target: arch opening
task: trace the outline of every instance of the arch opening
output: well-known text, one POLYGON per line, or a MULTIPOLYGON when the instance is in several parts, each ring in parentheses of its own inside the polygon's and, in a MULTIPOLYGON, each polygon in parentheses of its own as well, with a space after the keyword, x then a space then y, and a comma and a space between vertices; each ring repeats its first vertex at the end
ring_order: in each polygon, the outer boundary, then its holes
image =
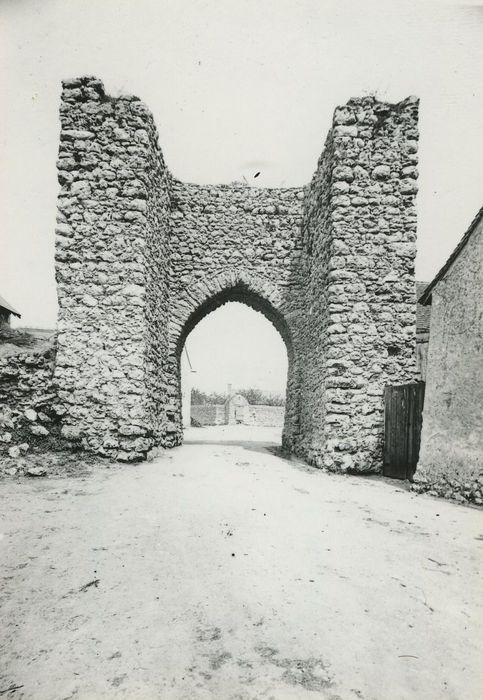
POLYGON ((268 300, 258 293, 249 288, 247 284, 240 282, 213 295, 201 302, 189 315, 183 326, 176 343, 176 353, 179 358, 187 337, 191 332, 205 317, 224 305, 231 302, 239 302, 261 313, 277 329, 285 344, 289 361, 293 355, 293 343, 291 330, 283 314, 268 300))
MULTIPOLYGON (((240 431, 234 434, 257 443, 264 436, 271 442, 282 443, 282 430, 285 421, 290 371, 293 358, 293 346, 291 330, 282 313, 268 300, 244 284, 236 284, 205 299, 189 314, 175 342, 178 392, 183 429, 190 429, 192 421, 195 426, 221 425, 240 425, 240 431), (200 355, 204 369, 200 377, 197 360, 200 355), (191 412, 191 389, 195 389, 194 406, 191 412), (187 411, 187 400, 190 404, 190 412, 187 411), (210 361, 214 361, 214 367, 210 368, 210 361), (245 403, 241 396, 248 397, 245 403)), ((187 439, 193 440, 192 430, 187 439)))

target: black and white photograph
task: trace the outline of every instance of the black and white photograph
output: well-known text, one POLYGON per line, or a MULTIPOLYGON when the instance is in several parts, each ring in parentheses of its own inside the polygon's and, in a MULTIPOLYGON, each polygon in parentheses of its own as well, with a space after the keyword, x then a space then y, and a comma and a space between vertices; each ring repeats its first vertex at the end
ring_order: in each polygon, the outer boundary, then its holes
POLYGON ((0 0, 0 699, 25 700, 480 700, 483 688, 483 0, 53 0, 0 0))

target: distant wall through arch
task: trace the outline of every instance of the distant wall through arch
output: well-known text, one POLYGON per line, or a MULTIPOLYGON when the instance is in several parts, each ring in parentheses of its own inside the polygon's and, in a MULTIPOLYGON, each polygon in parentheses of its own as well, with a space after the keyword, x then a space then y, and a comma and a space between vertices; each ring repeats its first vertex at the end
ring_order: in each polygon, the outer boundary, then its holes
POLYGON ((415 376, 415 295, 414 266, 416 234, 415 196, 417 191, 417 100, 411 97, 393 106, 370 97, 356 98, 337 110, 313 179, 305 188, 256 189, 239 183, 214 186, 181 183, 170 174, 163 159, 152 114, 137 97, 108 97, 100 80, 85 77, 63 83, 58 174, 60 186, 56 240, 56 273, 59 307, 56 379, 59 397, 65 408, 64 435, 81 441, 86 449, 125 461, 143 459, 156 446, 178 445, 182 436, 180 410, 179 351, 188 330, 218 304, 238 297, 264 313, 281 332, 290 354, 284 446, 314 464, 333 470, 378 471, 381 467, 383 392, 385 384, 411 381, 415 376))

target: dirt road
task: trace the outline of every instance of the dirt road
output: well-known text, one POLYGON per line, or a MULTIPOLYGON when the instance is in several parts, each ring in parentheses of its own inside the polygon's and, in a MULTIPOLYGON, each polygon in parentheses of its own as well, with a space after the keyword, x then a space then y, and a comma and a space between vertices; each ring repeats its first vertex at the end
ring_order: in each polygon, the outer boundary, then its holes
POLYGON ((39 700, 117 698, 209 699, 232 700, 322 698, 345 700, 475 700, 483 694, 481 663, 483 656, 481 587, 477 569, 483 553, 483 520, 481 511, 407 492, 398 482, 326 474, 274 455, 269 442, 277 437, 271 429, 257 431, 258 442, 246 442, 254 432, 242 427, 233 429, 190 429, 186 444, 147 464, 105 468, 86 478, 12 480, 2 484, 0 552, 2 572, 0 688, 1 696, 39 700))

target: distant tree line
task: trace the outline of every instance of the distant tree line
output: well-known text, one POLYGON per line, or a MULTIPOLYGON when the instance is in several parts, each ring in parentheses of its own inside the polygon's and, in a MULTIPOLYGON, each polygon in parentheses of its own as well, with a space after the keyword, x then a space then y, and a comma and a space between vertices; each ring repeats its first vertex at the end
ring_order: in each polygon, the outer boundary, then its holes
MULTIPOLYGON (((260 405, 281 406, 285 406, 285 396, 275 393, 265 392, 259 389, 254 388, 238 389, 235 393, 243 395, 251 405, 260 405)), ((207 393, 195 388, 191 392, 191 405, 216 404, 223 404, 227 398, 227 394, 214 392, 207 393)))
POLYGON ((213 392, 209 393, 193 388, 191 394, 191 405, 216 404, 223 404, 227 398, 224 394, 213 392))

